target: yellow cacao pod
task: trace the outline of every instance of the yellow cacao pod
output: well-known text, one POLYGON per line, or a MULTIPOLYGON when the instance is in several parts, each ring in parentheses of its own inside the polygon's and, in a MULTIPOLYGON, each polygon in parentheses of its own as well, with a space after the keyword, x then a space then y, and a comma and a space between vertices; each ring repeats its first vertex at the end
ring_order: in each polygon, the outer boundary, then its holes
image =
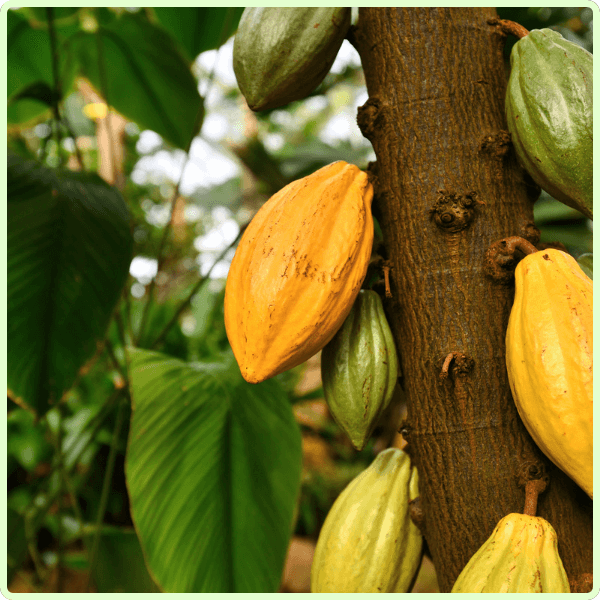
POLYGON ((359 475, 347 486, 336 500, 328 514, 319 536, 314 556, 311 574, 311 592, 319 593, 407 593, 421 562, 422 538, 420 531, 410 518, 408 502, 418 496, 418 475, 415 467, 411 468, 409 456, 400 449, 390 448, 380 453, 369 467, 359 475))
POLYGON ((457 579, 452 589, 452 593, 569 593, 570 589, 568 579, 558 552, 556 531, 544 518, 514 513, 506 516, 499 522, 490 537, 471 558, 457 579))
POLYGON ((583 272, 574 259, 567 254, 553 248, 530 254, 519 263, 515 271, 515 297, 509 320, 506 338, 506 357, 509 382, 518 411, 528 431, 538 446, 550 460, 570 477, 592 498, 593 490, 593 283, 583 272))
POLYGON ((340 160, 284 187, 261 207, 244 233, 232 261, 226 284, 224 307, 226 333, 243 376, 249 383, 257 383, 299 365, 322 349, 341 326, 351 309, 365 276, 371 253, 373 238, 373 221, 371 211, 373 189, 365 172, 352 165, 340 160))

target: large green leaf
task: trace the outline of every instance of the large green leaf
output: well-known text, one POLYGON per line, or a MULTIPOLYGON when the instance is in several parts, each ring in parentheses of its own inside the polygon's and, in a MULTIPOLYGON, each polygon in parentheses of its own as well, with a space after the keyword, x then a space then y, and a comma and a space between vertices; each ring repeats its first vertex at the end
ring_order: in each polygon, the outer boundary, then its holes
POLYGON ((186 149, 201 125, 203 110, 203 102, 197 90, 197 83, 186 61, 171 38, 163 29, 148 22, 142 14, 125 14, 99 25, 95 33, 81 33, 71 39, 70 52, 77 56, 80 73, 89 79, 98 90, 107 96, 107 101, 120 112, 143 127, 152 130, 177 147, 186 149))
POLYGON ((126 471, 132 515, 151 573, 165 592, 274 592, 278 589, 291 531, 294 506, 299 489, 301 460, 301 439, 288 399, 276 380, 254 385, 244 382, 235 363, 188 364, 155 352, 136 350, 131 353, 130 376, 134 409, 128 444, 126 471))
POLYGON ((176 40, 188 59, 192 61, 202 52, 220 47, 236 30, 244 8, 240 7, 155 7, 154 11, 160 23, 176 40))
MULTIPOLYGON (((7 10, 7 95, 8 99, 7 116, 8 123, 22 123, 39 116, 49 110, 54 92, 54 83, 51 60, 50 39, 47 30, 31 26, 24 14, 15 10, 7 10)), ((75 74, 72 61, 62 45, 62 41, 78 30, 78 23, 72 23, 67 27, 57 28, 58 60, 60 87, 64 95, 72 88, 75 74)), ((46 11, 45 7, 37 10, 46 11)))
POLYGON ((8 353, 7 376, 10 395, 20 404, 42 415, 71 387, 81 366, 96 350, 97 342, 103 338, 111 314, 128 273, 132 250, 128 211, 120 194, 95 175, 50 170, 32 161, 25 162, 14 154, 9 154, 7 175, 8 211, 8 353))
MULTIPOLYGON (((45 31, 32 28, 26 18, 14 10, 7 10, 7 94, 9 99, 18 95, 20 91, 35 83, 52 85, 51 55, 48 35, 45 31)), ((8 123, 24 122, 38 115, 48 109, 48 103, 30 97, 10 104, 7 111, 8 123)))

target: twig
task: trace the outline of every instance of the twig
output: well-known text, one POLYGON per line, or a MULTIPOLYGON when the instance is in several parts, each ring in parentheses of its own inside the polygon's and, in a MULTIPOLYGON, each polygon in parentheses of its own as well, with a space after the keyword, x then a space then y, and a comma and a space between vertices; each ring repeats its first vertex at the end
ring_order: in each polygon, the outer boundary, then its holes
POLYGON ((99 508, 97 516, 92 549, 90 554, 87 587, 87 592, 90 592, 91 580, 91 575, 95 567, 99 545, 102 526, 110 489, 121 428, 123 423, 123 411, 125 402, 121 401, 119 405, 115 427, 113 433, 102 489, 99 508))
POLYGON ((191 291, 175 312, 173 316, 160 333, 150 347, 152 349, 156 348, 164 339, 181 314, 190 303, 195 294, 197 294, 200 289, 209 278, 211 273, 214 268, 224 257, 227 253, 238 241, 248 225, 247 223, 241 227, 237 236, 219 256, 214 262, 205 276, 200 278, 191 291))

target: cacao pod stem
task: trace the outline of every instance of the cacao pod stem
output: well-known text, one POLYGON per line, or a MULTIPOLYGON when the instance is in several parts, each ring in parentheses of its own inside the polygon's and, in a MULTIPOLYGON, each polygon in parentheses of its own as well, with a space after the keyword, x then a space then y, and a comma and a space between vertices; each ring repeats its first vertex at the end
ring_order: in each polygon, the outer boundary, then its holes
POLYGON ((486 273, 495 279, 502 280, 510 280, 513 276, 513 267, 516 261, 514 254, 518 250, 527 255, 537 252, 538 250, 533 244, 524 238, 517 236, 512 236, 498 241, 492 244, 486 253, 485 266, 486 273))
POLYGON ((525 486, 525 502, 523 514, 535 517, 537 508, 538 495, 546 489, 547 483, 544 479, 529 480, 525 486))
POLYGON ((513 35, 520 39, 528 35, 529 31, 518 23, 508 20, 504 20, 496 18, 488 21, 488 24, 495 26, 505 35, 513 35))

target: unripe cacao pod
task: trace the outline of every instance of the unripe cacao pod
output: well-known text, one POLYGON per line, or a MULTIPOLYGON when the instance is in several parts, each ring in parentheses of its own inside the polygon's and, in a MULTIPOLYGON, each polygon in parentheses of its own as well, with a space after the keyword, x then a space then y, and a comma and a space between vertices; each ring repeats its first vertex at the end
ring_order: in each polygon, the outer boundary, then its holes
POLYGON ((311 592, 316 593, 406 593, 420 565, 422 556, 422 535, 410 518, 409 501, 418 497, 418 478, 416 468, 410 466, 410 457, 400 449, 391 448, 379 453, 373 463, 347 486, 336 500, 327 516, 319 536, 313 560, 311 575, 311 592))
POLYGON ((577 260, 578 263, 581 268, 588 277, 593 280, 593 253, 587 253, 580 256, 577 260))
POLYGON ((332 339, 323 349, 321 356, 321 372, 325 398, 332 415, 359 451, 363 449, 379 419, 391 400, 398 376, 398 361, 394 340, 384 312, 382 301, 377 292, 361 289, 346 320, 332 339))
POLYGON ((234 41, 233 65, 238 85, 250 108, 255 111, 276 108, 306 97, 321 83, 329 71, 350 26, 351 8, 310 7, 266 8, 248 7, 243 12, 234 41))
POLYGON ((508 127, 519 160, 538 185, 559 201, 578 210, 592 220, 593 212, 593 56, 576 44, 566 40, 557 32, 547 29, 532 31, 515 44, 511 52, 511 69, 506 96, 506 112, 508 127))
POLYGON ((506 338, 506 357, 509 382, 518 411, 528 431, 538 446, 550 460, 570 477, 592 498, 593 491, 593 283, 583 272, 571 256, 557 249, 548 249, 530 254, 519 263, 515 271, 515 297, 509 320, 506 338))
POLYGON ((570 589, 568 579, 558 552, 556 531, 544 518, 514 513, 506 516, 499 522, 490 537, 471 558, 457 579, 452 589, 452 593, 569 593, 570 589))
POLYGON ((344 322, 360 289, 370 259, 373 237, 373 221, 371 211, 373 189, 365 172, 340 160, 284 187, 261 207, 246 230, 235 253, 227 279, 224 304, 226 333, 243 376, 249 383, 257 383, 300 364, 323 348, 344 322))

